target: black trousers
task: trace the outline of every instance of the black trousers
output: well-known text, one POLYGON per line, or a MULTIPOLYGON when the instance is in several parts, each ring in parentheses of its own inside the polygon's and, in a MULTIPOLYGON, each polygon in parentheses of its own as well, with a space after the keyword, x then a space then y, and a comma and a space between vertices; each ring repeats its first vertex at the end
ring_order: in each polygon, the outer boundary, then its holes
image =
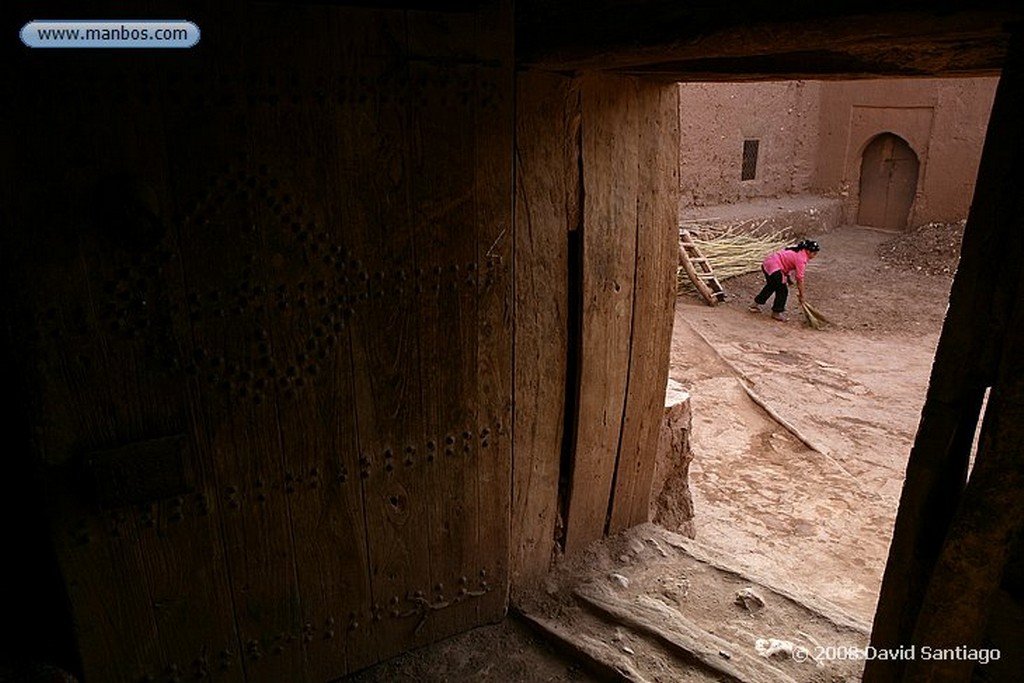
POLYGON ((772 307, 773 312, 781 313, 785 311, 788 294, 788 287, 784 280, 783 271, 779 270, 769 274, 762 269, 766 283, 764 287, 754 300, 757 304, 762 305, 766 303, 770 297, 774 294, 774 301, 772 307))

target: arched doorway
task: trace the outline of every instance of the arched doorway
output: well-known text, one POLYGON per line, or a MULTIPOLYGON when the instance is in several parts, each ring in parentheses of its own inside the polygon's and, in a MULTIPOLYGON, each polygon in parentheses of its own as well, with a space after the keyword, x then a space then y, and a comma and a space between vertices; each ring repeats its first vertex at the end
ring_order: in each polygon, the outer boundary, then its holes
POLYGON ((891 133, 883 133, 874 138, 865 149, 862 158, 858 215, 857 224, 899 230, 906 229, 910 209, 914 198, 917 184, 919 165, 917 156, 905 140, 891 133))

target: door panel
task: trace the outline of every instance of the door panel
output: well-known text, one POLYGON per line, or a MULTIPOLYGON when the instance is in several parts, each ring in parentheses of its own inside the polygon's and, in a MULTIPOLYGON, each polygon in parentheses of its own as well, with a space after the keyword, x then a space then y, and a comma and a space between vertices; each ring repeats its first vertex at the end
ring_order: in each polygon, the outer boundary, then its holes
POLYGON ((897 230, 905 229, 916 191, 919 163, 916 155, 906 142, 894 134, 886 133, 875 138, 865 150, 862 159, 858 224, 897 230))
POLYGON ((21 135, 11 195, 15 346, 30 385, 38 463, 44 468, 55 547, 69 593, 86 681, 120 682, 172 676, 221 681, 326 681, 417 645, 502 617, 506 605, 509 543, 511 373, 510 264, 512 117, 511 14, 503 4, 446 13, 263 5, 236 15, 191 17, 203 30, 203 48, 179 55, 89 53, 19 56, 18 82, 29 96, 14 113, 21 135))

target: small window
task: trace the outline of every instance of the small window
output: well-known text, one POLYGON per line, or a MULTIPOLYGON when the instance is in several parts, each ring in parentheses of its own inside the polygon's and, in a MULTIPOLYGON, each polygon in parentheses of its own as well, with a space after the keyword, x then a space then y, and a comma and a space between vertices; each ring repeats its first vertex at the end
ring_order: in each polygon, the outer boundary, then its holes
POLYGON ((743 142, 742 166, 741 175, 741 180, 755 180, 757 167, 759 140, 753 139, 748 139, 743 142))

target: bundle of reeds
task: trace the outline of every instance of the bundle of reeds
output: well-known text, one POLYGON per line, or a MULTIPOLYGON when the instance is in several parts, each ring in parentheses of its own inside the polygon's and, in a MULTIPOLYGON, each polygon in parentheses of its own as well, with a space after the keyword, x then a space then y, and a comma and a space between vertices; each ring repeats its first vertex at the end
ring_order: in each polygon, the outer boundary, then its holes
POLYGON ((831 323, 822 313, 807 302, 802 302, 801 307, 804 313, 807 324, 815 329, 820 329, 831 323))
MULTIPOLYGON (((717 278, 721 282, 729 278, 753 272, 759 272, 765 256, 789 243, 786 230, 761 236, 741 232, 749 226, 737 224, 723 227, 689 228, 692 240, 708 260, 717 278)), ((677 292, 682 293, 695 293, 695 289, 689 279, 684 269, 680 268, 677 271, 677 292)))

